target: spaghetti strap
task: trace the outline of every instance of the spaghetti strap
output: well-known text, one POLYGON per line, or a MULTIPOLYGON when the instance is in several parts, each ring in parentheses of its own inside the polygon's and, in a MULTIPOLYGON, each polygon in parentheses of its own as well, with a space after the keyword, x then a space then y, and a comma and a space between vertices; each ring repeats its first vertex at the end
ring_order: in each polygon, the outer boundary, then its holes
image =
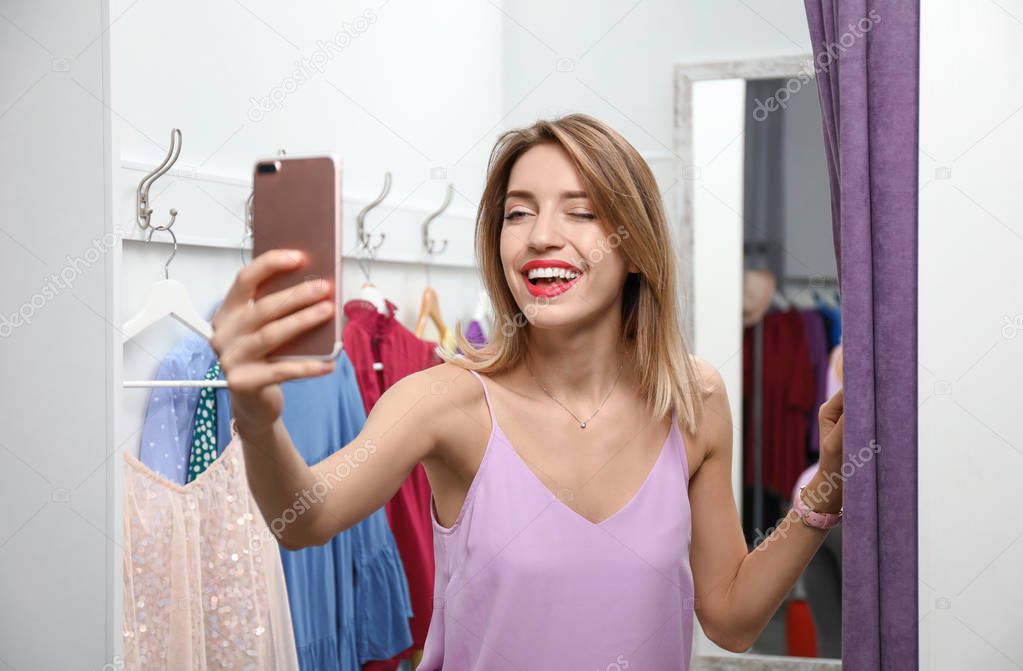
POLYGON ((483 388, 485 398, 492 423, 492 432, 497 426, 495 415, 487 386, 481 375, 474 370, 468 369, 480 382, 483 388))
POLYGON ((688 484, 690 476, 690 469, 684 436, 678 422, 678 412, 677 408, 673 408, 671 413, 672 417, 672 425, 670 431, 674 431, 678 434, 679 438, 677 442, 680 457, 683 467, 686 486, 688 492, 688 484))

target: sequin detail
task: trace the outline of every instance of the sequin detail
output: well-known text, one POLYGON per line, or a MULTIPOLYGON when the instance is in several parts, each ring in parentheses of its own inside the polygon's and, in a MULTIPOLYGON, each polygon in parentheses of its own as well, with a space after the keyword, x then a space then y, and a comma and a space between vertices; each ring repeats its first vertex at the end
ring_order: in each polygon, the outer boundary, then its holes
POLYGON ((215 461, 193 481, 183 486, 164 479, 125 452, 123 637, 125 669, 262 670, 298 671, 298 665, 287 594, 277 541, 263 519, 248 487, 240 438, 232 430, 232 440, 215 461))

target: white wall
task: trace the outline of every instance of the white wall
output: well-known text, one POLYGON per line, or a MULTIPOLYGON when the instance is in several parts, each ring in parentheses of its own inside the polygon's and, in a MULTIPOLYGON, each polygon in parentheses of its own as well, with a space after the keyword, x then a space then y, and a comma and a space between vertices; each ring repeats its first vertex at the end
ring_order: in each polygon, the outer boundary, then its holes
POLYGON ((667 203, 672 203, 673 191, 672 161, 674 100, 673 67, 678 63, 755 58, 810 52, 810 45, 803 0, 770 0, 754 3, 737 0, 648 1, 637 2, 553 3, 540 0, 504 0, 506 19, 502 25, 505 43, 504 102, 508 125, 524 124, 538 117, 577 111, 588 112, 609 123, 637 147, 651 165, 667 203))
MULTIPOLYGON (((202 309, 222 295, 240 262, 236 248, 253 159, 284 147, 291 153, 333 150, 345 157, 345 251, 351 251, 355 210, 379 191, 385 170, 393 171, 393 192, 368 223, 387 234, 384 259, 416 259, 421 218, 442 201, 448 180, 458 189, 449 213, 434 223, 435 237, 450 237, 449 250, 433 273, 450 324, 476 303, 470 230, 489 152, 498 131, 548 115, 581 109, 606 119, 637 145, 649 159, 667 196, 671 193, 672 68, 675 63, 807 52, 809 46, 801 0, 774 0, 753 6, 739 1, 594 3, 581 7, 521 0, 448 6, 392 0, 373 5, 305 3, 143 3, 113 0, 73 6, 7 2, 0 25, 0 53, 8 64, 0 96, 0 139, 10 160, 0 170, 3 316, 15 312, 59 272, 112 229, 129 231, 123 248, 114 244, 80 274, 0 345, 4 376, 19 383, 2 385, 3 433, 0 443, 5 518, 0 524, 0 661, 13 668, 98 668, 112 661, 119 630, 119 477, 121 449, 134 450, 145 392, 121 389, 120 347, 111 327, 136 309, 150 283, 161 277, 167 244, 134 242, 133 193, 140 166, 153 166, 164 156, 171 127, 183 129, 184 147, 175 172, 153 187, 157 223, 171 206, 181 210, 175 228, 182 242, 170 275, 185 282, 202 309), (339 53, 324 45, 368 9, 373 17, 339 53), (285 89, 280 105, 261 112, 251 102, 285 89), (323 57, 322 73, 310 68, 323 57)), ((420 266, 385 262, 378 263, 373 275, 411 326, 425 277, 420 266)), ((123 378, 148 376, 181 331, 168 322, 125 349, 123 378)), ((344 286, 357 286, 360 271, 349 263, 344 286)))
POLYGON ((784 163, 785 275, 837 278, 837 270, 834 251, 829 184, 819 98, 815 80, 803 86, 786 101, 783 115, 784 163))
POLYGON ((1023 666, 1023 606, 1018 596, 1023 592, 1023 506, 1019 506, 1019 486, 1023 479, 1023 426, 1019 422, 1020 382, 1023 377, 1023 294, 1018 267, 1023 256, 1023 178, 1017 159, 1023 152, 1023 118, 1019 82, 1023 81, 1023 10, 1017 5, 943 1, 921 3, 919 322, 919 401, 920 619, 921 669, 1017 669, 1023 666))
MULTIPOLYGON (((242 264, 238 249, 243 233, 243 212, 255 160, 285 148, 289 154, 336 152, 343 160, 344 300, 355 297, 365 277, 355 261, 355 214, 381 191, 386 170, 393 174, 390 195, 367 219, 367 231, 387 235, 371 277, 398 309, 397 318, 409 328, 415 327, 427 276, 422 262, 420 223, 442 204, 448 182, 456 189, 449 209, 430 226, 433 239, 450 241, 429 272, 448 326, 470 319, 480 290, 472 246, 475 210, 483 184, 486 160, 501 118, 502 14, 490 4, 430 6, 406 2, 282 5, 278 3, 136 3, 114 0, 112 14, 121 18, 112 26, 112 108, 119 139, 117 182, 117 221, 132 239, 145 238, 134 222, 134 191, 139 179, 165 156, 173 126, 183 131, 183 149, 174 170, 154 185, 154 225, 164 222, 171 207, 180 211, 173 228, 182 243, 170 269, 171 277, 184 281, 204 314, 221 298, 242 264), (457 35, 459 39, 437 39, 440 34, 457 35)), ((121 268, 119 314, 124 318, 136 312, 151 284, 162 277, 169 237, 157 232, 154 244, 126 241, 121 268)), ((186 331, 170 321, 147 331, 125 348, 125 376, 132 379, 151 378, 164 354, 186 331)), ((131 431, 141 427, 148 391, 126 390, 121 418, 131 431)), ((423 337, 436 341, 440 336, 431 323, 423 337)))
POLYGON ((0 87, 0 204, 0 393, 0 520, 0 669, 96 669, 111 659, 111 639, 119 624, 108 609, 119 551, 108 535, 113 527, 113 439, 109 408, 111 296, 108 287, 116 241, 105 236, 111 203, 105 104, 110 100, 104 70, 105 3, 96 1, 54 7, 33 3, 4 3, 0 23, 0 59, 4 64, 0 87))

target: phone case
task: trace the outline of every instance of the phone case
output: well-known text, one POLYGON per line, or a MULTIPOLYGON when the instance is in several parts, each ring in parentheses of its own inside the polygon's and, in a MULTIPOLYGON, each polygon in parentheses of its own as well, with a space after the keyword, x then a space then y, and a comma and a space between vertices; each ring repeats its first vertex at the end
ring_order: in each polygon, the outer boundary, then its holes
POLYGON ((281 248, 302 250, 309 256, 309 262, 302 268, 273 276, 257 288, 256 298, 293 287, 313 277, 326 279, 332 283, 336 311, 332 318, 290 340, 268 354, 268 359, 314 358, 324 360, 335 359, 342 351, 341 328, 342 233, 341 228, 341 162, 337 157, 328 155, 313 156, 281 156, 257 161, 254 171, 253 220, 253 258, 270 249, 281 248))

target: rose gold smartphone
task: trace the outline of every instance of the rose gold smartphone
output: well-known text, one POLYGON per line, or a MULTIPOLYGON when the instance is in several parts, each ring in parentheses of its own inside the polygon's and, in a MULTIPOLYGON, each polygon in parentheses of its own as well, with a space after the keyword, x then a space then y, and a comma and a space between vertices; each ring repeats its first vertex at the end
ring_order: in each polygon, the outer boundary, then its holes
POLYGON ((256 162, 254 173, 253 220, 253 258, 270 249, 281 248, 302 250, 308 257, 308 264, 293 271, 278 273, 260 285, 256 291, 256 298, 298 285, 310 279, 321 278, 331 282, 336 309, 332 318, 300 334, 269 353, 268 359, 311 358, 326 360, 337 358, 341 351, 341 280, 342 276, 341 187, 341 162, 334 156, 281 156, 256 162))

